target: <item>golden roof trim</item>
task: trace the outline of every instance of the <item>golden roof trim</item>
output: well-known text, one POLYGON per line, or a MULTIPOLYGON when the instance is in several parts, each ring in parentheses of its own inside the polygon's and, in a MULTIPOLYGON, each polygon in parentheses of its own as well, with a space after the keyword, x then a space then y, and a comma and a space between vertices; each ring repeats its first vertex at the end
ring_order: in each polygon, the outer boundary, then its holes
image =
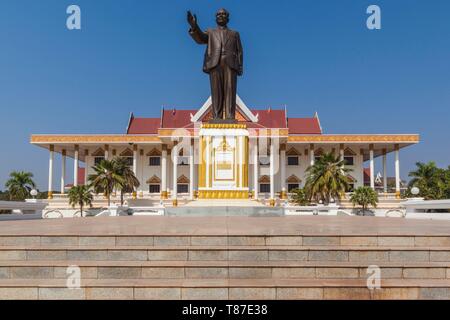
POLYGON ((365 143, 369 142, 386 143, 418 143, 420 140, 420 136, 417 134, 404 134, 394 135, 372 134, 374 135, 366 134, 348 134, 344 135, 312 135, 290 136, 288 138, 288 142, 346 142, 365 143))
POLYGON ((32 135, 30 141, 32 143, 37 143, 35 144, 44 143, 122 143, 155 142, 161 142, 160 138, 155 135, 149 136, 151 135, 32 135))

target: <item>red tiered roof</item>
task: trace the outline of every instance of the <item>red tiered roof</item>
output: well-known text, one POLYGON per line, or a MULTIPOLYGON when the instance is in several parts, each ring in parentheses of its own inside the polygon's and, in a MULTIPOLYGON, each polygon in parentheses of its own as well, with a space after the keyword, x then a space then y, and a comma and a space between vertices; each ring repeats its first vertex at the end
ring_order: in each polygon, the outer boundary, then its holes
POLYGON ((175 109, 171 110, 163 110, 162 116, 161 127, 162 128, 172 128, 170 129, 179 128, 183 128, 192 124, 191 121, 191 114, 194 115, 196 114, 197 110, 180 110, 175 109))
MULTIPOLYGON (((265 109, 263 110, 255 109, 250 111, 258 117, 258 123, 242 120, 242 114, 238 115, 240 122, 245 122, 249 128, 263 128, 274 129, 289 128, 289 134, 321 134, 322 132, 318 117, 308 118, 286 118, 286 114, 285 110, 275 109, 265 109)), ((191 128, 193 125, 191 121, 191 115, 195 115, 198 110, 181 110, 173 109, 171 110, 163 110, 160 118, 136 118, 132 115, 130 118, 127 134, 157 134, 159 128, 168 128, 172 129, 181 128, 191 128)))
POLYGON ((137 118, 131 117, 130 122, 128 129, 127 134, 157 134, 160 123, 161 122, 159 118, 137 118))
POLYGON ((322 132, 319 122, 318 118, 314 117, 315 118, 288 118, 288 122, 289 134, 321 134, 322 132))

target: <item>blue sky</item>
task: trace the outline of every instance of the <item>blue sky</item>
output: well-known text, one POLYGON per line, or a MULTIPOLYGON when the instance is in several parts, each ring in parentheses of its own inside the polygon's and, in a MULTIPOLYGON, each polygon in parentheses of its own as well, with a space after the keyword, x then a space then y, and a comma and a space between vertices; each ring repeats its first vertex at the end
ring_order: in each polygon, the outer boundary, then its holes
MULTIPOLYGON (((161 107, 199 107, 209 95, 209 80, 201 70, 204 48, 195 44, 187 34, 186 9, 196 12, 202 28, 214 25, 214 12, 221 7, 226 7, 231 13, 230 27, 240 32, 245 54, 244 74, 239 83, 239 95, 251 107, 287 107, 290 117, 312 116, 317 110, 326 133, 421 133, 422 143, 401 151, 401 171, 404 179, 416 161, 436 160, 441 167, 450 164, 449 140, 450 90, 450 0, 400 0, 392 1, 370 0, 308 0, 246 1, 230 0, 153 0, 70 0, 1 0, 0 5, 0 142, 2 149, 0 160, 0 190, 11 170, 28 170, 33 172, 41 189, 46 189, 48 161, 48 152, 28 144, 31 133, 124 133, 130 111, 139 116, 158 117, 161 107), (69 31, 66 27, 66 7, 71 4, 80 5, 82 12, 82 31, 69 31), (382 30, 373 31, 366 29, 366 8, 371 4, 380 5, 382 12, 382 30)), ((393 168, 393 160, 389 159, 390 174, 393 168)))

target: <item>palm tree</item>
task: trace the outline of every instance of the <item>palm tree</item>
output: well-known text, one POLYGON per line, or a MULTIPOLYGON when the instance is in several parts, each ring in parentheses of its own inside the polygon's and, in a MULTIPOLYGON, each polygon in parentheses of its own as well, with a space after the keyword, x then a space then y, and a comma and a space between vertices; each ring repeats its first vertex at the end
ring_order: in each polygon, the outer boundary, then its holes
POLYGON ((304 206, 308 204, 308 201, 306 193, 304 189, 305 188, 297 188, 291 191, 292 194, 291 199, 295 204, 296 204, 300 206, 304 206))
POLYGON ((125 159, 118 157, 114 159, 113 158, 113 162, 119 175, 124 179, 117 183, 116 187, 120 190, 120 196, 121 204, 123 207, 124 199, 124 194, 127 192, 134 192, 135 188, 139 188, 140 183, 139 181, 125 159))
POLYGON ((370 187, 364 186, 363 187, 359 187, 351 194, 350 199, 354 207, 358 205, 362 207, 362 213, 366 212, 367 209, 370 205, 376 208, 378 201, 378 197, 377 193, 370 187))
POLYGON ((29 172, 19 171, 13 171, 10 175, 10 179, 5 183, 5 187, 8 189, 10 200, 18 200, 22 201, 26 199, 30 194, 31 190, 36 187, 36 185, 32 178, 33 178, 33 174, 29 172))
POLYGON ((93 196, 89 186, 81 185, 79 186, 75 186, 71 188, 68 194, 69 199, 69 203, 73 208, 77 205, 80 207, 81 217, 83 217, 83 207, 88 205, 92 207, 93 196))
POLYGON ((103 160, 92 168, 96 173, 88 175, 88 180, 90 184, 96 193, 103 192, 108 200, 108 207, 110 206, 111 200, 111 194, 116 186, 124 183, 124 179, 121 174, 118 167, 114 161, 103 160))
POLYGON ((308 167, 306 171, 307 175, 305 186, 305 191, 310 202, 313 198, 317 202, 321 201, 326 205, 330 203, 331 198, 338 199, 344 196, 346 191, 349 187, 349 178, 347 177, 348 173, 352 170, 344 166, 344 160, 340 160, 339 157, 335 157, 332 153, 326 153, 312 165, 308 167))
POLYGON ((445 186, 443 185, 444 183, 445 170, 441 169, 436 166, 435 162, 431 161, 427 163, 417 162, 416 165, 416 170, 410 172, 408 177, 412 177, 408 185, 409 188, 418 187, 420 191, 421 196, 428 200, 435 199, 439 199, 443 198, 445 186))

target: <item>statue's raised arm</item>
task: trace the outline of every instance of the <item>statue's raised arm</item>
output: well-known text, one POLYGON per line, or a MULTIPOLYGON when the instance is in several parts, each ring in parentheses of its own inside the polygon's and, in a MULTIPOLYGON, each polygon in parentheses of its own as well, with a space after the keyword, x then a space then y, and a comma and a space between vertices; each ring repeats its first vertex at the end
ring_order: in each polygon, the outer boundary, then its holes
POLYGON ((206 44, 208 41, 208 37, 207 33, 203 32, 198 25, 196 15, 191 13, 190 11, 187 11, 187 20, 190 26, 190 28, 189 33, 196 42, 200 44, 206 44))

